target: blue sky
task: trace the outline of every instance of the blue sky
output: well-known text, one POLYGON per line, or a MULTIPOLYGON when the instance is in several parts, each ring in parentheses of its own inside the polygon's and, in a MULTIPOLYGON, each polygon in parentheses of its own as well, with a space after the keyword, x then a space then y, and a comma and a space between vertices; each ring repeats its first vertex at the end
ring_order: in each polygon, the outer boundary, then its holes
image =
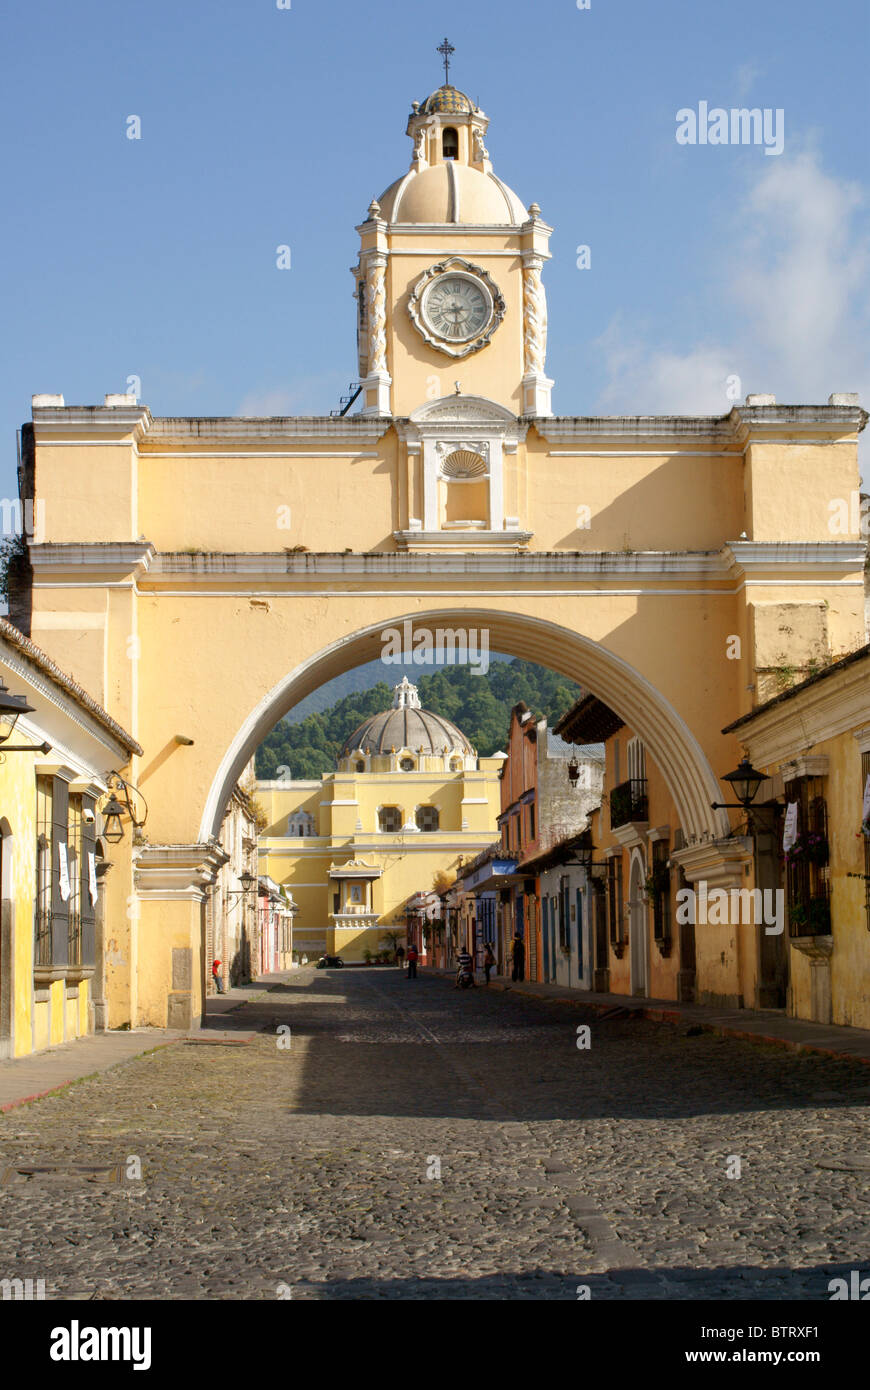
POLYGON ((14 496, 14 430, 29 417, 32 392, 60 391, 68 404, 96 404, 135 374, 154 414, 326 413, 356 373, 351 267, 367 203, 408 167, 407 112, 443 79, 436 47, 447 33, 456 49, 451 78, 481 104, 491 121, 487 142, 495 170, 555 227, 546 279, 550 312, 549 359, 558 414, 727 410, 726 377, 736 373, 746 391, 773 391, 781 401, 824 401, 833 390, 857 390, 870 401, 867 63, 870 56, 870 9, 865 0, 660 0, 595 0, 583 11, 571 0, 424 4, 299 0, 280 10, 274 0, 159 0, 146 4, 43 1, 6 8, 2 21, 2 260, 5 360, 0 379, 0 492, 14 496), (678 146, 675 113, 700 102, 784 109, 785 151, 775 158, 752 146, 678 146), (276 246, 292 247, 292 271, 275 269, 276 246), (142 139, 126 139, 127 116, 141 117, 142 139), (575 268, 579 244, 591 247, 591 269, 575 268))

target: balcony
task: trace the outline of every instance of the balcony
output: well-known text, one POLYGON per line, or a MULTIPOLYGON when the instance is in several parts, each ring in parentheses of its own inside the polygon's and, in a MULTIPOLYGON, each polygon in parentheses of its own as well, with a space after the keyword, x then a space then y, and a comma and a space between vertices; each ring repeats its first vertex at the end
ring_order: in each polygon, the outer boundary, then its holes
POLYGON ((629 779, 613 789, 610 794, 610 824, 612 830, 631 823, 646 823, 648 819, 647 779, 629 779))

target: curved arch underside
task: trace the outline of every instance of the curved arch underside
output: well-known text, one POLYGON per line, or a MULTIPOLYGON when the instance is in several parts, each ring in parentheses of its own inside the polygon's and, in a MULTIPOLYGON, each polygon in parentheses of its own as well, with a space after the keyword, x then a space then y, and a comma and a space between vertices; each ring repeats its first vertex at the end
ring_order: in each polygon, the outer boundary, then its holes
POLYGON ((336 641, 291 671, 266 694, 245 721, 221 762, 206 801, 200 829, 202 842, 219 833, 223 810, 243 769, 276 722, 314 690, 340 674, 382 656, 384 630, 411 622, 415 629, 486 629, 490 648, 532 661, 567 676, 610 706, 643 741, 662 774, 680 814, 687 841, 713 838, 730 833, 727 813, 712 811, 710 803, 721 796, 719 785, 701 745, 677 711, 640 672, 587 637, 543 619, 491 610, 447 609, 402 614, 336 641))

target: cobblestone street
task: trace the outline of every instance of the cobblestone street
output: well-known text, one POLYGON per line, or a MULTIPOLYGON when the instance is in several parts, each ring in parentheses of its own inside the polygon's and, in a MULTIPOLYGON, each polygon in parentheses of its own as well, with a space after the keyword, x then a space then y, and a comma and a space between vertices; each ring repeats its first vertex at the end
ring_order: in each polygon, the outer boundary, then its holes
POLYGON ((493 1298, 575 1299, 584 1284, 594 1298, 824 1299, 831 1277, 870 1266, 870 1076, 861 1064, 763 1047, 615 1015, 599 1019, 579 1008, 495 990, 457 993, 446 980, 424 975, 415 983, 393 968, 316 972, 309 967, 270 987, 254 988, 236 1009, 217 1019, 215 1040, 175 1042, 0 1117, 0 1277, 45 1279, 47 1298, 493 1298), (591 1048, 577 1048, 577 1027, 591 1027, 591 1048))

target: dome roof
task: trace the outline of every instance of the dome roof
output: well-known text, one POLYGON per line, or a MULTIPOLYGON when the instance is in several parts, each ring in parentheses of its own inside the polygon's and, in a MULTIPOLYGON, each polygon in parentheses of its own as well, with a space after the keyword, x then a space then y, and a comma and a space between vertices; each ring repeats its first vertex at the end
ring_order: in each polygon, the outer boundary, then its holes
POLYGON ((472 113, 476 108, 468 96, 449 84, 443 84, 425 100, 420 109, 421 114, 440 113, 472 113))
POLYGON ((528 213, 519 197, 491 172, 487 173, 456 161, 448 161, 424 168, 419 172, 412 170, 389 187, 378 200, 381 215, 387 222, 496 225, 517 225, 528 221, 528 213))
POLYGON ((375 754, 388 754, 393 750, 407 749, 417 753, 421 748, 424 755, 441 755, 445 749, 467 755, 473 755, 475 751, 465 735, 449 720, 421 707, 416 688, 405 679, 394 688, 394 707, 364 721, 347 739, 339 756, 346 757, 360 749, 375 754))

